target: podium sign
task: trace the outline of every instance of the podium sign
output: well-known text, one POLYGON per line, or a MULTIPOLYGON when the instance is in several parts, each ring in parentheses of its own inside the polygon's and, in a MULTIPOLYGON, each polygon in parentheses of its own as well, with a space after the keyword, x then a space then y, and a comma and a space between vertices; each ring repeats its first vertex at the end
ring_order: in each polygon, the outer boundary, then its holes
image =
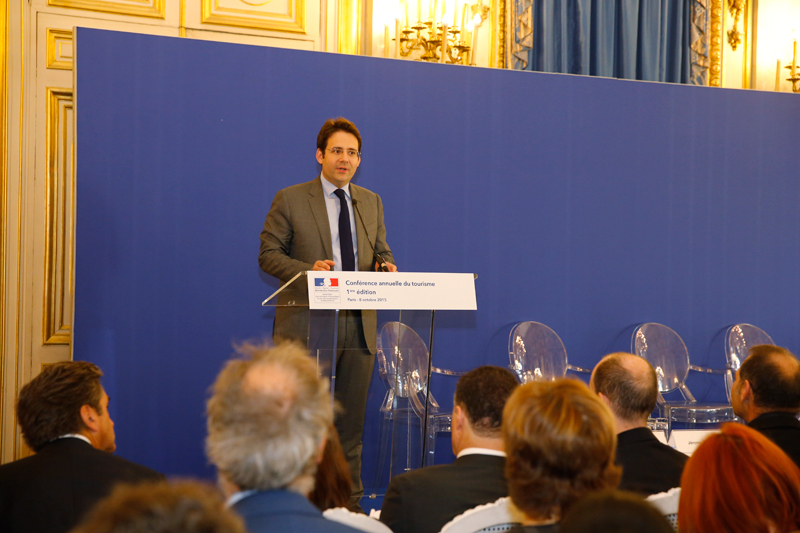
POLYGON ((307 271, 308 307, 313 310, 359 310, 364 309, 387 310, 477 310, 474 275, 469 273, 396 273, 341 271, 307 271))
POLYGON ((675 449, 689 456, 693 453, 706 437, 719 432, 718 430, 672 430, 670 437, 670 443, 675 449))

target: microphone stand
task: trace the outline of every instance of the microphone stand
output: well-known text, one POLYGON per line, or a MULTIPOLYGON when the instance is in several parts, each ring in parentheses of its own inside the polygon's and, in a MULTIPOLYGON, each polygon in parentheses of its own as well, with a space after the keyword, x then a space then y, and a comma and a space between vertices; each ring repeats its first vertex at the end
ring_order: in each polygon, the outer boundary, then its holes
POLYGON ((357 214, 363 228, 369 245, 373 253, 374 258, 378 264, 378 270, 382 272, 390 272, 383 257, 375 251, 375 249, 371 242, 367 229, 359 210, 357 206, 357 200, 351 197, 352 204, 355 212, 357 214))

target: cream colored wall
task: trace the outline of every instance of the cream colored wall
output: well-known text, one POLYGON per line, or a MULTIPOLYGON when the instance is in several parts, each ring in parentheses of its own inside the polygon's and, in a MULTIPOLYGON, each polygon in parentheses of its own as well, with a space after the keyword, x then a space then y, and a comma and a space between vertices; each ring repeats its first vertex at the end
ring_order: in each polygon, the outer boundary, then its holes
POLYGON ((780 77, 778 87, 781 92, 791 92, 791 83, 786 80, 790 73, 785 67, 792 62, 792 30, 796 30, 796 36, 800 40, 800 0, 748 0, 746 14, 739 23, 739 30, 747 32, 742 43, 734 51, 728 41, 727 32, 733 27, 733 19, 726 7, 724 11, 722 58, 722 86, 728 88, 747 88, 770 91, 776 91, 776 80, 777 60, 781 61, 780 77))
POLYGON ((792 63, 792 53, 793 29, 797 39, 800 40, 800 0, 759 0, 759 7, 757 21, 757 45, 754 66, 754 89, 774 91, 776 87, 776 79, 777 61, 781 60, 779 88, 780 92, 791 92, 791 83, 785 80, 789 77, 789 71, 784 67, 792 63))
POLYGON ((4 77, 0 99, 2 162, 0 166, 0 189, 2 228, 0 247, 0 452, 0 461, 7 462, 26 454, 14 417, 14 402, 20 387, 38 373, 45 364, 69 359, 73 303, 74 160, 73 53, 72 30, 76 26, 159 35, 322 51, 338 49, 340 35, 336 26, 338 6, 353 0, 191 0, 31 0, 7 0, 0 9, 2 73, 4 77))
MULTIPOLYGON (((734 19, 726 7, 724 11, 722 59, 722 87, 729 88, 747 88, 746 83, 746 63, 750 45, 749 39, 745 37, 735 50, 733 48, 727 37, 727 32, 733 27, 734 19)), ((738 25, 738 30, 744 33, 747 23, 747 11, 740 18, 738 25)))

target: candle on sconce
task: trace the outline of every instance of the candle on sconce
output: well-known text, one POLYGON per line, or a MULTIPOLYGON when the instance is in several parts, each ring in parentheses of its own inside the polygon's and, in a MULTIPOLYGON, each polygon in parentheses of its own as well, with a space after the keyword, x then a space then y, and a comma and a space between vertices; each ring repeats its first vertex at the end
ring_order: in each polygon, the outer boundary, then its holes
POLYGON ((775 91, 780 91, 781 77, 781 61, 779 58, 777 61, 776 75, 775 84, 775 91))
POLYGON ((436 18, 438 14, 439 6, 438 2, 440 1, 438 0, 434 0, 432 13, 430 17, 433 23, 433 26, 435 29, 436 25, 436 18))
MULTIPOLYGON (((797 40, 795 37, 793 40, 793 56, 792 60, 791 77, 795 78, 796 74, 796 70, 797 48, 797 40)), ((794 30, 793 33, 794 35, 794 30)))
POLYGON ((403 12, 404 12, 404 21, 403 26, 408 28, 409 24, 408 11, 408 0, 401 0, 403 12))
POLYGON ((464 40, 465 36, 464 32, 466 31, 466 20, 468 8, 468 4, 464 3, 462 7, 461 26, 462 36, 462 40, 464 40))
POLYGON ((446 63, 447 53, 447 40, 448 26, 446 22, 443 22, 442 29, 441 57, 440 62, 442 63, 446 63))
POLYGON ((394 57, 398 60, 400 57, 400 43, 401 33, 400 29, 401 27, 399 18, 395 18, 395 38, 394 57))
POLYGON ((472 64, 477 66, 477 52, 478 38, 479 28, 481 20, 479 12, 475 16, 473 19, 474 31, 473 29, 472 50, 472 64))
POLYGON ((417 20, 418 22, 422 20, 422 15, 421 0, 417 0, 417 20))

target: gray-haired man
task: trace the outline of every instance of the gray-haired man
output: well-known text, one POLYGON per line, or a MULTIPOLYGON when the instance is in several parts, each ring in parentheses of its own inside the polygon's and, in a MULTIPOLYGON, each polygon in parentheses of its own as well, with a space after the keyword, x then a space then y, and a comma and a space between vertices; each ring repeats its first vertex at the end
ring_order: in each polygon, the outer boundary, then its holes
POLYGON ((314 485, 314 475, 323 451, 327 433, 333 419, 333 410, 327 381, 318 378, 315 363, 301 347, 291 344, 282 344, 276 347, 246 344, 237 350, 243 357, 229 361, 219 375, 213 387, 213 394, 207 405, 208 423, 207 454, 218 469, 221 484, 234 510, 242 516, 250 533, 315 531, 325 533, 343 533, 355 530, 324 518, 306 497, 314 485))

